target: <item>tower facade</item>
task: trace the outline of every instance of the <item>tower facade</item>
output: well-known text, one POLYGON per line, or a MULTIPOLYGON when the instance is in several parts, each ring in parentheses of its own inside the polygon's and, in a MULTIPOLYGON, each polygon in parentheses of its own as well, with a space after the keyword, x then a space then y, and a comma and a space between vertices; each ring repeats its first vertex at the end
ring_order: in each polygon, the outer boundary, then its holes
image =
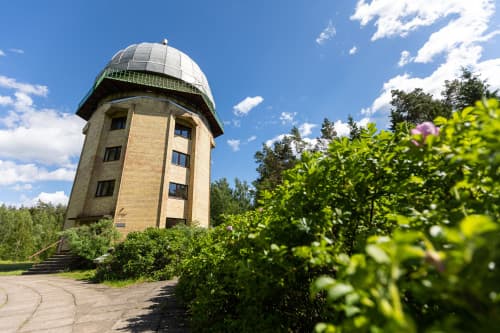
POLYGON ((93 86, 80 104, 76 113, 87 122, 83 130, 85 139, 68 206, 65 229, 99 220, 104 217, 112 217, 117 227, 123 234, 151 227, 168 227, 181 223, 209 226, 210 162, 214 139, 224 132, 215 110, 215 104, 206 77, 198 66, 189 56, 165 43, 143 43, 132 45, 117 53, 97 77, 93 86))

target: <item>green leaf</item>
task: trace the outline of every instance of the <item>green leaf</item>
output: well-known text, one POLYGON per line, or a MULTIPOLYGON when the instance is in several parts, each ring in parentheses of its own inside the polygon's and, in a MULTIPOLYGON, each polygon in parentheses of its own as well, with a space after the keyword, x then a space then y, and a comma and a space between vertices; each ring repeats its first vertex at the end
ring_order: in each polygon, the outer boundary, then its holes
POLYGON ((335 285, 328 290, 328 298, 331 300, 335 300, 353 291, 353 287, 350 285, 342 283, 336 283, 335 285))
POLYGON ((471 215, 466 217, 461 221, 460 225, 460 229, 464 236, 470 238, 477 235, 491 231, 497 230, 498 226, 487 216, 481 215, 471 215))
POLYGON ((370 244, 366 246, 366 250, 367 254, 373 258, 377 263, 390 263, 390 259, 388 255, 378 246, 373 244, 370 244))

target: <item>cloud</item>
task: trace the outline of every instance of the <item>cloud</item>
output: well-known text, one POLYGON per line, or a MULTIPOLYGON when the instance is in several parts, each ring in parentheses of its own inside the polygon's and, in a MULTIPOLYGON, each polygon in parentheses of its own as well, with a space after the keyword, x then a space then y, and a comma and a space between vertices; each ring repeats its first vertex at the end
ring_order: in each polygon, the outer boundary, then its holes
POLYGON ((48 170, 33 163, 25 164, 18 164, 12 161, 0 160, 0 186, 10 185, 18 183, 30 183, 40 181, 74 181, 75 169, 63 168, 58 168, 54 170, 48 170))
POLYGON ((37 109, 30 95, 44 96, 48 91, 47 87, 18 82, 14 79, 0 76, 0 86, 15 89, 13 96, 0 96, 0 107, 7 107, 6 111, 2 113, 0 109, 0 158, 17 160, 25 162, 36 162, 49 165, 70 163, 72 158, 77 157, 80 153, 84 137, 80 132, 85 122, 75 115, 63 113, 50 109, 37 109))
POLYGON ((306 122, 306 123, 301 124, 298 129, 301 136, 301 137, 305 137, 309 136, 312 132, 312 129, 318 126, 318 125, 306 122))
POLYGON ((273 138, 266 141, 265 144, 270 147, 276 142, 283 140, 286 137, 291 135, 288 134, 281 134, 274 137, 273 138))
POLYGON ((17 90, 22 93, 27 94, 31 94, 39 96, 46 96, 48 93, 48 88, 43 85, 35 85, 24 83, 17 82, 17 80, 13 78, 5 77, 7 76, 0 75, 0 87, 8 88, 17 90))
POLYGON ((10 48, 9 51, 15 53, 19 54, 23 54, 25 53, 24 50, 16 48, 10 48))
POLYGON ((294 113, 288 112, 282 112, 279 118, 282 124, 284 125, 288 123, 294 123, 294 119, 297 114, 297 112, 292 112, 294 113))
POLYGON ((6 55, 4 51, 0 49, 0 56, 5 56, 6 55))
POLYGON ((80 131, 85 122, 73 115, 61 113, 50 109, 44 109, 42 110, 31 110, 19 113, 13 112, 9 113, 6 117, 0 118, 0 123, 6 124, 7 128, 0 128, 0 158, 6 158, 24 161, 37 162, 49 165, 70 163, 71 158, 79 156, 84 138, 80 131))
POLYGON ((253 97, 247 97, 243 100, 233 107, 233 113, 237 116, 244 116, 248 114, 251 110, 263 102, 264 99, 260 96, 257 96, 253 97))
MULTIPOLYGON (((347 122, 343 122, 342 120, 338 120, 334 122, 334 126, 336 133, 337 131, 337 136, 341 137, 342 136, 348 136, 350 133, 350 128, 347 122)), ((366 117, 360 120, 355 122, 358 126, 363 128, 367 126, 367 125, 370 121, 370 118, 366 117)))
POLYGON ((373 102, 371 106, 362 110, 362 114, 370 115, 376 112, 386 112, 390 109, 391 93, 392 88, 409 92, 416 88, 422 88, 426 92, 439 97, 445 80, 455 79, 460 73, 462 67, 466 67, 481 75, 481 79, 487 79, 492 89, 500 88, 500 81, 498 73, 500 72, 500 58, 482 60, 483 47, 479 44, 500 34, 500 30, 489 32, 489 24, 495 10, 494 0, 478 0, 474 1, 462 0, 437 1, 431 0, 421 0, 417 2, 412 0, 372 0, 369 4, 364 0, 360 0, 351 19, 359 21, 363 27, 373 20, 377 29, 371 40, 397 36, 405 37, 411 32, 422 27, 445 21, 429 37, 417 52, 414 58, 401 54, 400 64, 404 64, 410 61, 417 63, 430 63, 439 55, 444 54, 444 61, 437 66, 431 74, 425 77, 414 77, 407 73, 400 74, 389 79, 383 86, 382 92, 373 102))
POLYGON ((231 148, 234 153, 235 152, 240 150, 240 140, 234 139, 229 139, 228 141, 227 139, 227 143, 231 148))
POLYGON ((401 52, 401 54, 400 59, 397 66, 402 67, 404 66, 413 60, 412 59, 410 56, 410 52, 406 50, 405 50, 401 52))
POLYGON ((28 183, 29 184, 17 184, 9 188, 15 191, 28 191, 32 189, 33 187, 32 185, 28 183))
POLYGON ((52 193, 42 192, 37 196, 34 198, 30 199, 26 197, 24 197, 23 204, 25 206, 33 206, 37 205, 39 201, 41 201, 45 203, 49 203, 55 205, 65 205, 67 204, 69 200, 68 196, 63 192, 65 191, 57 191, 52 193))
POLYGON ((14 102, 11 96, 1 96, 0 94, 0 106, 3 106, 10 105, 14 104, 14 102))
POLYGON ((316 43, 320 45, 322 45, 327 41, 332 38, 336 35, 336 30, 331 20, 328 23, 328 24, 324 29, 319 35, 316 39, 316 43))
POLYGON ((253 135, 247 139, 247 142, 251 142, 256 140, 257 138, 257 136, 253 135))
POLYGON ((354 46, 349 50, 349 54, 352 55, 356 54, 357 52, 357 48, 358 47, 354 46))

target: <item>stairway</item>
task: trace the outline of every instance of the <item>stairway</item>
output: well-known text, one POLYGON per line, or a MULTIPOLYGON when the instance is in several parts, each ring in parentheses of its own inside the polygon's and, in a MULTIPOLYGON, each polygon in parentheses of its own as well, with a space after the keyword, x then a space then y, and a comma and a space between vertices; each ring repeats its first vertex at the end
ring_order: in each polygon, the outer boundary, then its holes
POLYGON ((75 255, 68 251, 62 251, 55 254, 48 259, 40 263, 34 265, 27 271, 22 273, 23 275, 44 274, 50 274, 62 272, 68 270, 80 261, 78 256, 75 255))

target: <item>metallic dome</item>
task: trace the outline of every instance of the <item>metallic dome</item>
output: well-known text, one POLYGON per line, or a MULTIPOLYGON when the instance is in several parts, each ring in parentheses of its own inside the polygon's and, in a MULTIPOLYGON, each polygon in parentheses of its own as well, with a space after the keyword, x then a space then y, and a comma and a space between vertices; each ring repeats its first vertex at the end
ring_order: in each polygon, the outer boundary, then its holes
POLYGON ((202 93, 207 96, 215 108, 215 103, 206 77, 198 65, 186 54, 174 48, 167 45, 165 40, 163 44, 157 43, 143 43, 131 45, 115 54, 104 70, 112 69, 138 71, 142 71, 162 74, 179 79, 195 87, 202 93))

